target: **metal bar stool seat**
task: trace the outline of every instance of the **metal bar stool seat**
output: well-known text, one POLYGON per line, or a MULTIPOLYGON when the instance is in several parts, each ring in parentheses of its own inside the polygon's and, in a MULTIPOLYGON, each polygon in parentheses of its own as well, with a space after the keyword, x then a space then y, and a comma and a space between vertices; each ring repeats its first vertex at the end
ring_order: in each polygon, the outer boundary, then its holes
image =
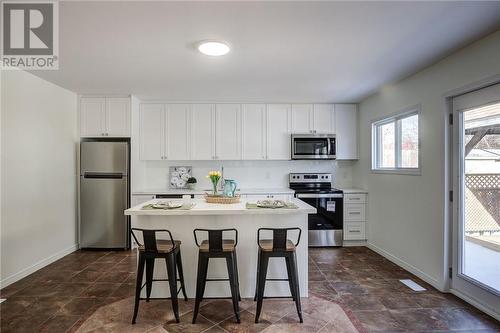
POLYGON ((238 233, 236 229, 196 229, 193 231, 196 245, 199 247, 196 292, 195 307, 193 313, 192 323, 195 324, 199 310, 200 304, 203 299, 206 283, 212 281, 229 281, 230 285, 233 308, 237 322, 240 323, 239 301, 241 300, 239 289, 239 284, 236 249, 238 238, 238 233), (225 258, 228 272, 228 279, 208 279, 207 277, 209 258, 225 258), (223 239, 223 232, 234 232, 236 239, 223 239), (208 238, 199 243, 197 233, 208 233, 208 238))
MULTIPOLYGON (((173 312, 177 323, 179 322, 178 297, 178 293, 182 291, 185 301, 187 301, 187 296, 185 288, 180 248, 181 242, 173 239, 171 232, 164 229, 150 230, 146 229, 132 228, 130 232, 138 245, 138 268, 136 281, 135 300, 132 324, 136 323, 140 300, 150 301, 153 282, 160 281, 168 281, 171 296, 167 299, 171 299, 173 312), (164 257, 166 264, 168 279, 153 279, 155 259, 164 257), (170 240, 160 240, 155 237, 160 233, 165 233, 169 235, 170 240), (139 241, 135 232, 142 232, 143 244, 139 241), (146 288, 146 298, 141 298, 140 293, 145 286, 146 288), (143 286, 143 279, 144 267, 146 271, 146 281, 143 286), (181 288, 177 290, 177 282, 180 282, 181 288), (177 279, 177 269, 179 276, 177 279)), ((154 298, 157 299, 165 299, 167 298, 154 298)))
POLYGON ((294 300, 299 318, 301 324, 303 321, 301 308, 299 284, 297 267, 296 248, 300 242, 301 232, 301 228, 259 228, 257 233, 258 255, 256 289, 254 301, 257 301, 255 320, 257 324, 261 313, 264 296, 265 285, 266 281, 288 281, 292 299, 294 300), (286 279, 267 279, 267 270, 270 257, 283 257, 285 260, 288 278, 286 279), (298 231, 297 242, 293 242, 287 237, 289 231, 298 231), (272 231, 273 236, 272 239, 260 239, 262 231, 272 231))

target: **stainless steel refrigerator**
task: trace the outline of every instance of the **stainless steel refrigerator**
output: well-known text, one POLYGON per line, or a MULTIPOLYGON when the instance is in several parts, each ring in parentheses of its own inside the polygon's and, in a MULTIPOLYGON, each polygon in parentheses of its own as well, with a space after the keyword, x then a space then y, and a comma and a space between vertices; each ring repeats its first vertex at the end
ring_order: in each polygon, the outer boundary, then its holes
POLYGON ((123 213, 129 206, 129 142, 85 141, 81 143, 80 156, 80 213, 79 240, 81 248, 128 248, 129 240, 129 220, 123 213))

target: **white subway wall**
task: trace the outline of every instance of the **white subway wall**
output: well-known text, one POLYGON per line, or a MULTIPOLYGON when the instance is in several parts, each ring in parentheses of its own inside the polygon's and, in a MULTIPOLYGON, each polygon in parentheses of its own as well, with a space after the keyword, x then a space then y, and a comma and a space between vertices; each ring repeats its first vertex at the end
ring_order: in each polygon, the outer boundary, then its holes
POLYGON ((352 183, 352 166, 353 162, 349 161, 184 161, 138 161, 135 165, 139 168, 140 178, 143 183, 135 183, 132 191, 147 189, 157 189, 168 188, 169 172, 169 166, 191 166, 193 169, 193 176, 197 178, 198 182, 197 187, 201 189, 210 189, 210 182, 205 177, 210 170, 220 170, 221 166, 224 166, 224 177, 228 179, 236 179, 240 188, 288 188, 288 174, 292 172, 326 172, 334 174, 333 186, 344 187, 351 187, 352 183))
POLYGON ((77 115, 76 94, 39 78, 27 72, 16 70, 1 71, 1 142, 1 262, 0 283, 3 288, 68 253, 73 252, 77 247, 76 201, 77 115))
POLYGON ((419 72, 399 82, 385 87, 375 94, 362 101, 359 114, 360 152, 360 159, 353 172, 354 185, 366 188, 369 192, 369 221, 368 242, 372 248, 404 266, 441 290, 446 287, 447 257, 447 246, 445 224, 445 211, 449 205, 445 198, 444 186, 445 180, 445 133, 446 119, 445 93, 479 81, 500 74, 500 30, 419 72), (370 172, 371 162, 371 121, 417 104, 421 104, 421 126, 422 172, 420 176, 386 174, 378 174, 370 172))

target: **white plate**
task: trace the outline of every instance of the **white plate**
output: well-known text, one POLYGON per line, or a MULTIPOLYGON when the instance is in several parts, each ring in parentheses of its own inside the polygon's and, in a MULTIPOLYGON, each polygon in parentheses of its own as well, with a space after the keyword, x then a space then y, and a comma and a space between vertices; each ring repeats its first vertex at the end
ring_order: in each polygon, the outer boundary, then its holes
POLYGON ((183 203, 180 201, 165 201, 163 202, 159 202, 155 204, 152 205, 153 208, 160 209, 172 209, 179 208, 183 206, 183 203))
POLYGON ((257 201, 257 206, 263 208, 281 208, 285 207, 285 203, 283 201, 279 200, 263 200, 261 201, 257 201))

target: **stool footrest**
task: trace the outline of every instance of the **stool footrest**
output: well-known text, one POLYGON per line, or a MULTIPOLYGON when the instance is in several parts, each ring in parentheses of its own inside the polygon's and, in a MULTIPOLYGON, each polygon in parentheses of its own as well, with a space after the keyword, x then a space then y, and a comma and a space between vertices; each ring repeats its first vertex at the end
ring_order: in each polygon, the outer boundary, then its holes
POLYGON ((272 278, 270 279, 265 279, 265 281, 290 281, 287 279, 276 279, 278 278, 274 279, 276 278, 272 278))
POLYGON ((210 281, 229 281, 229 279, 227 278, 223 278, 217 279, 219 278, 215 278, 213 279, 206 279, 205 281, 209 282, 210 281))
POLYGON ((263 299, 290 299, 294 297, 291 296, 264 296, 263 299))

